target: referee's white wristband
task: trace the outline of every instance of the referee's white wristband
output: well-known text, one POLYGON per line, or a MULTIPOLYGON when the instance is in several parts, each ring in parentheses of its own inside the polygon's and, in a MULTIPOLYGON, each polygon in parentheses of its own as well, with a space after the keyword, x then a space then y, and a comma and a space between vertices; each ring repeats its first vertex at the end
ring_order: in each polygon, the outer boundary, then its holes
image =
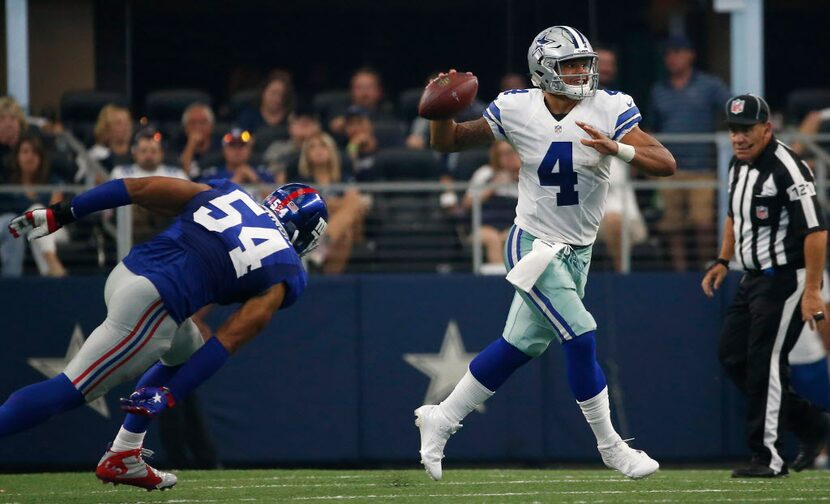
POLYGON ((618 147, 618 151, 615 156, 616 157, 627 163, 629 163, 634 159, 636 152, 634 147, 630 145, 618 142, 616 142, 618 147))

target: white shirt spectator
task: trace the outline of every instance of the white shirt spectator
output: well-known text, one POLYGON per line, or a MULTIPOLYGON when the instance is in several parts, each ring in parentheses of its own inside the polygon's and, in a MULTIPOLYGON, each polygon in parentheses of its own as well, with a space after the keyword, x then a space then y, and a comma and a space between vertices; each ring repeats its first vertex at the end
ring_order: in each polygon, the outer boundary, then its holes
MULTIPOLYGON (((474 172, 470 179, 471 188, 479 188, 487 185, 494 181, 495 171, 490 165, 483 165, 474 172)), ((494 191, 494 196, 518 199, 518 181, 513 181, 512 183, 499 185, 494 191)))

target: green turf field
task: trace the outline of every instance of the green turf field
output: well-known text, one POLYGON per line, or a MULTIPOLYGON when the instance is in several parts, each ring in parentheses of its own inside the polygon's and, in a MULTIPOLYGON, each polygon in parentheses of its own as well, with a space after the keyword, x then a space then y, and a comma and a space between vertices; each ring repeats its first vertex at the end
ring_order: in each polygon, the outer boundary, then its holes
POLYGON ((664 470, 646 480, 632 481, 606 470, 450 470, 441 482, 433 482, 420 470, 263 470, 183 471, 179 473, 179 485, 170 491, 149 493, 136 488, 104 486, 90 473, 0 475, 0 504, 22 503, 55 504, 88 503, 126 504, 149 503, 192 504, 207 503, 329 502, 368 503, 583 503, 770 502, 821 502, 830 500, 830 472, 810 471, 775 480, 732 480, 727 470, 664 470))

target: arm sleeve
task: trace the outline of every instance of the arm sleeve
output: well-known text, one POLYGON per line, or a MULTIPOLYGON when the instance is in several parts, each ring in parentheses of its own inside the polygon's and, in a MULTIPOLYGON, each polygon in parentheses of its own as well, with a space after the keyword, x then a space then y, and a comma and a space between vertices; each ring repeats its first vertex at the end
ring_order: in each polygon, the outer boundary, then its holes
POLYGON ((629 95, 622 93, 615 95, 617 105, 616 110, 614 123, 609 130, 612 132, 611 139, 617 141, 637 125, 642 119, 639 109, 632 98, 629 95))
POLYGON ((496 140, 508 140, 507 133, 505 129, 502 116, 502 112, 505 107, 505 103, 507 99, 506 95, 501 94, 487 106, 482 114, 490 127, 496 140))
POLYGON ((825 220, 820 207, 816 193, 813 177, 808 167, 787 150, 781 159, 784 166, 779 168, 779 187, 784 188, 781 194, 790 219, 790 229, 798 235, 805 235, 814 231, 826 229, 825 220))

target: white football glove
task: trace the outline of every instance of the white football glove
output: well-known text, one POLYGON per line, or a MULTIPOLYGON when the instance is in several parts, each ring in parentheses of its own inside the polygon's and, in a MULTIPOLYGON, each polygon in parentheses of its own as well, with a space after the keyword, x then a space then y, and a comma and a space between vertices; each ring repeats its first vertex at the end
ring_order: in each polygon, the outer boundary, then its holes
POLYGON ((27 237, 29 241, 45 236, 54 232, 63 227, 59 223, 54 211, 52 208, 43 208, 25 212, 24 214, 13 219, 8 226, 9 232, 16 238, 28 232, 27 237))

